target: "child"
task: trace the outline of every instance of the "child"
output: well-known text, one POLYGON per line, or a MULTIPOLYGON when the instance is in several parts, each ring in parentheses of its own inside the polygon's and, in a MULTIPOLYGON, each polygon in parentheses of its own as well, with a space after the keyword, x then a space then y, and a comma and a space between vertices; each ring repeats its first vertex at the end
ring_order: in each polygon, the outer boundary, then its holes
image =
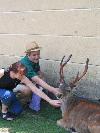
POLYGON ((60 105, 60 101, 58 100, 54 100, 50 99, 47 95, 37 88, 25 75, 27 71, 25 66, 19 62, 15 62, 17 63, 12 64, 9 68, 8 70, 3 70, 5 69, 0 70, 0 98, 2 105, 2 118, 6 120, 13 120, 14 118, 12 114, 12 113, 7 112, 10 110, 10 112, 12 112, 17 115, 21 113, 22 111, 22 107, 20 103, 16 97, 16 96, 13 91, 14 88, 20 83, 22 83, 26 85, 30 91, 34 92, 36 94, 48 102, 52 105, 56 107, 59 107, 60 105))
POLYGON ((26 68, 20 63, 15 63, 11 65, 8 69, 8 70, 1 69, 0 72, 0 98, 2 105, 2 118, 8 120, 12 120, 14 119, 14 115, 13 116, 11 112, 15 113, 16 114, 18 114, 22 112, 22 107, 20 103, 16 97, 16 96, 13 92, 13 88, 17 86, 17 83, 18 85, 21 81, 23 73, 24 75, 26 71, 26 68), (8 112, 10 109, 10 113, 8 112))

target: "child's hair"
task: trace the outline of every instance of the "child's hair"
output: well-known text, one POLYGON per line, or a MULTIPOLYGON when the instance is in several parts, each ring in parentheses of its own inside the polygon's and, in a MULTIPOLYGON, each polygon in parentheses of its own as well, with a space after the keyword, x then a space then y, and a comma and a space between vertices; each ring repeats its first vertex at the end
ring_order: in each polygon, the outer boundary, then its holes
POLYGON ((17 63, 13 63, 9 68, 9 71, 13 71, 15 73, 19 73, 23 75, 25 75, 27 70, 25 66, 20 62, 15 62, 17 63))

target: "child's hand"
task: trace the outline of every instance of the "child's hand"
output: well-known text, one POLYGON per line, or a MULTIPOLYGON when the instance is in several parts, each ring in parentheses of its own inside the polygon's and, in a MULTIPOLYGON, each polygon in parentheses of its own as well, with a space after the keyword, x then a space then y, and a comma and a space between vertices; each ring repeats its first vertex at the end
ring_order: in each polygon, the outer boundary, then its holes
POLYGON ((50 100, 49 102, 52 106, 56 107, 60 107, 61 105, 61 101, 59 100, 50 100))

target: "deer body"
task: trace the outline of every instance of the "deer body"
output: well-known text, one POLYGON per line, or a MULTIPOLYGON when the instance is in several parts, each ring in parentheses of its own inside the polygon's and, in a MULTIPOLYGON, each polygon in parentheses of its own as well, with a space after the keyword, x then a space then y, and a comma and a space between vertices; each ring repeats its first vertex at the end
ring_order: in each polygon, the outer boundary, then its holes
POLYGON ((66 96, 62 98, 62 108, 61 106, 62 114, 62 119, 57 121, 57 124, 61 126, 61 127, 68 128, 73 128, 79 133, 100 133, 100 104, 99 102, 97 103, 86 99, 80 98, 74 95, 69 95, 71 96, 66 96))
POLYGON ((63 63, 63 60, 65 56, 62 59, 60 65, 60 82, 59 87, 61 90, 62 94, 63 94, 61 99, 62 103, 61 107, 62 115, 62 119, 58 120, 57 123, 60 126, 65 128, 74 129, 79 133, 100 133, 100 105, 99 101, 97 102, 93 102, 93 100, 91 100, 76 96, 77 95, 73 94, 73 88, 76 87, 76 83, 86 74, 88 69, 88 65, 89 59, 87 58, 86 64, 83 72, 79 77, 79 71, 76 77, 73 81, 68 84, 65 83, 63 71, 64 66, 65 66, 70 59, 72 55, 70 55, 65 63, 63 63))

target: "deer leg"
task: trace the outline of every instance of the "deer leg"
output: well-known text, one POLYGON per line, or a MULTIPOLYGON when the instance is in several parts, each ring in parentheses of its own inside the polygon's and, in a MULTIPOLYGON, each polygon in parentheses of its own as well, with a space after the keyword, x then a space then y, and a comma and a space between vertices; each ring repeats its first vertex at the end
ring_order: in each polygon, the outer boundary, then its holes
POLYGON ((64 128, 66 127, 66 121, 65 121, 62 119, 58 120, 57 121, 57 125, 64 128))

